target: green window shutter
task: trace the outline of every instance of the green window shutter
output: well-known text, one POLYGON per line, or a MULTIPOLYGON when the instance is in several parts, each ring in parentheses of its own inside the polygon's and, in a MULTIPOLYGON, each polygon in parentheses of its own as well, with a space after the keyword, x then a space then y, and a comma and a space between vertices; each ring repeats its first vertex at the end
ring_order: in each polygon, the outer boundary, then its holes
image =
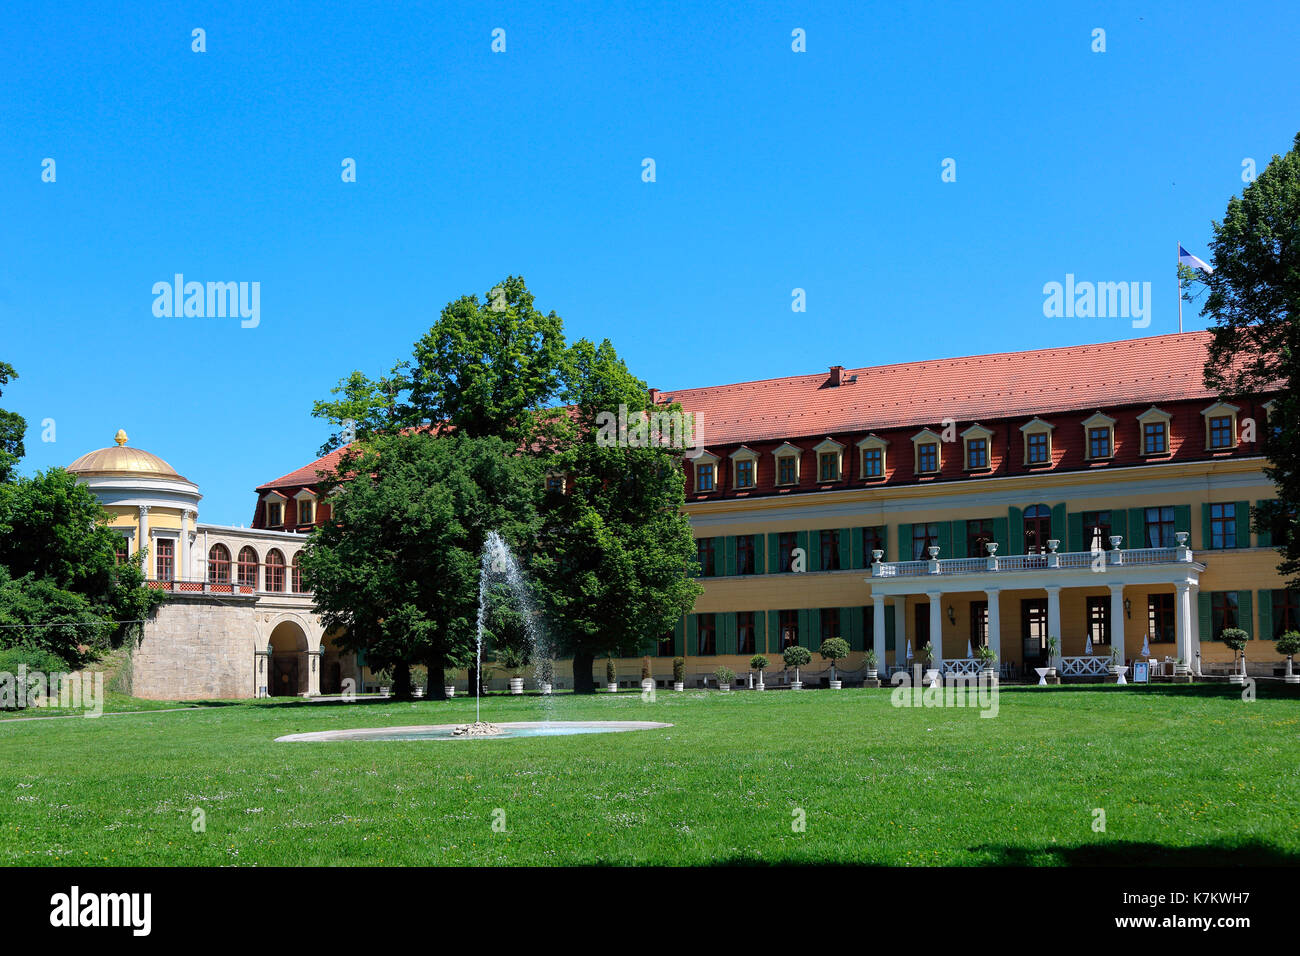
POLYGON ((1259 634, 1254 625, 1252 593, 1248 590, 1237 591, 1238 605, 1239 626, 1249 634, 1252 639, 1259 639, 1259 634))
POLYGON ((1008 510, 1008 532, 1007 553, 1017 555, 1024 553, 1024 528, 1023 509, 1012 506, 1008 510))
POLYGON ((811 534, 807 531, 799 531, 796 536, 797 546, 803 550, 805 557, 805 570, 810 571, 815 570, 814 560, 811 547, 809 543, 811 534))
MULTIPOLYGON (((888 548, 887 526, 880 526, 880 546, 879 548, 882 552, 881 562, 886 562, 892 560, 900 560, 900 558, 891 558, 888 548)), ((866 551, 864 546, 864 564, 869 566, 872 562, 872 555, 866 551)))
POLYGON ((771 610, 767 612, 767 650, 771 653, 779 653, 781 649, 780 644, 781 639, 779 619, 779 611, 775 610, 771 610))
MULTIPOLYGON (((1257 543, 1259 547, 1273 547, 1271 530, 1264 528, 1257 533, 1257 543)), ((1262 506, 1268 502, 1262 500, 1255 503, 1257 507, 1262 506)))
POLYGON ((1202 505, 1202 546, 1203 550, 1211 550, 1213 546, 1212 530, 1211 523, 1211 505, 1207 503, 1202 505))
POLYGON ((1126 546, 1132 548, 1148 548, 1145 523, 1145 508, 1130 508, 1128 512, 1128 536, 1126 540, 1126 546))
POLYGON ((1007 518, 998 517, 993 519, 994 535, 994 540, 999 546, 999 555, 1005 555, 1009 553, 1008 548, 1009 534, 1007 518))
POLYGON ((1258 639, 1265 640, 1275 640, 1272 616, 1272 591, 1268 589, 1262 589, 1258 592, 1259 608, 1259 632, 1258 639))
POLYGON ((753 541, 754 554, 753 561, 754 572, 758 574, 764 573, 767 569, 765 562, 764 548, 765 536, 761 534, 752 535, 753 541))
POLYGON ((939 553, 939 558, 943 560, 952 556, 952 526, 950 522, 938 522, 938 536, 936 542, 940 548, 939 553))
MULTIPOLYGON (((893 612, 893 608, 886 605, 885 628, 885 647, 887 651, 896 650, 896 640, 895 635, 896 627, 895 616, 893 612)), ((879 665, 883 668, 885 662, 881 661, 879 665)))
POLYGON ((964 558, 968 557, 967 551, 968 545, 966 531, 966 522, 962 520, 953 520, 951 524, 951 538, 952 550, 947 556, 951 558, 964 558))
MULTIPOLYGON (((1191 536, 1191 505, 1179 505, 1174 508, 1175 514, 1175 532, 1182 531, 1187 532, 1188 536, 1187 541, 1188 548, 1194 548, 1195 544, 1191 536)), ((1177 540, 1175 537, 1175 547, 1177 540)))
POLYGON ((1125 510, 1121 509, 1117 509, 1111 512, 1111 535, 1117 535, 1122 538, 1121 547, 1131 548, 1140 546, 1131 543, 1127 531, 1127 514, 1125 510))
POLYGON ((1212 623, 1211 596, 1209 592, 1201 591, 1198 595, 1198 622, 1199 640, 1204 643, 1210 642, 1213 638, 1212 623))
POLYGON ((914 559, 912 542, 913 528, 911 523, 900 523, 898 526, 898 561, 909 561, 914 559))
POLYGON ((1068 514, 1068 525, 1069 529, 1068 548, 1068 552, 1081 552, 1084 550, 1083 541, 1083 531, 1082 526, 1083 516, 1081 512, 1077 512, 1068 514))
POLYGON ((838 531, 838 538, 839 562, 841 568, 846 569, 854 567, 852 560, 852 540, 854 536, 853 532, 858 529, 849 529, 845 528, 838 531))
POLYGON ((1237 501, 1235 505, 1236 533, 1236 548, 1251 548, 1250 525, 1250 501, 1237 501))
POLYGON ((767 569, 768 573, 776 573, 780 567, 779 546, 779 534, 772 533, 767 535, 767 569))
POLYGON ((725 558, 724 575, 732 576, 736 574, 738 569, 737 542, 736 536, 726 536, 724 540, 724 554, 725 558))
POLYGON ((679 618, 674 627, 673 648, 674 656, 684 656, 685 652, 685 639, 686 617, 679 618))
POLYGON ((861 527, 848 530, 850 546, 850 567, 857 569, 865 568, 870 557, 864 554, 863 538, 864 532, 861 527))
POLYGON ((738 624, 737 612, 727 612, 721 616, 721 632, 718 649, 720 654, 732 654, 736 653, 738 624))
POLYGON ((686 639, 687 643, 685 656, 689 656, 698 655, 699 649, 699 626, 698 615, 690 614, 687 619, 686 639))
POLYGON ((765 653, 767 649, 766 642, 766 625, 767 615, 761 611, 757 611, 753 613, 754 627, 754 650, 756 654, 760 654, 765 653))
POLYGON ((1052 538, 1065 543, 1067 539, 1067 506, 1065 502, 1051 506, 1051 515, 1050 522, 1052 538))

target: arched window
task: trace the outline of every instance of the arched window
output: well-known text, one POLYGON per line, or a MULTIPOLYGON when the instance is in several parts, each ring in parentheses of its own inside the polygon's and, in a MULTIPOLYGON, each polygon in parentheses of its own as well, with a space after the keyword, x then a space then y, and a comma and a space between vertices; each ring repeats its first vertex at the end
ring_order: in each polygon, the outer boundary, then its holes
POLYGON ((223 545, 217 544, 210 548, 208 556, 208 580, 210 584, 229 584, 231 579, 231 558, 229 550, 223 545))
POLYGON ((265 582, 265 590, 272 592, 283 592, 285 588, 285 560, 280 551, 273 549, 266 555, 265 582))
POLYGON ((1047 542, 1051 536, 1050 508, 1044 504, 1035 504, 1026 508, 1024 512, 1025 555, 1043 554, 1047 552, 1047 542))
POLYGON ((300 553, 295 553, 292 558, 291 563, 291 589, 293 593, 304 593, 301 580, 300 561, 300 553))
POLYGON ((238 585, 256 588, 257 580, 258 555, 255 550, 249 545, 240 550, 238 557, 237 571, 238 577, 238 585))

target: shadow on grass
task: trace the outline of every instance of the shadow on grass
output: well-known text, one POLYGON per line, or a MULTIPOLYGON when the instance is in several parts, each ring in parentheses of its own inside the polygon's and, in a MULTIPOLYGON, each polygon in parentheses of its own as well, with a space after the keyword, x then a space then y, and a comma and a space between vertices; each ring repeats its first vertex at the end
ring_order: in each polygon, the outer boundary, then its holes
MULTIPOLYGON (((1175 847, 1152 843, 1114 841, 1105 843, 1070 846, 1030 847, 985 844, 967 848, 971 858, 965 862, 941 864, 945 866, 998 867, 1225 867, 1294 866, 1300 862, 1300 855, 1256 841, 1233 844, 1214 844, 1184 847, 1175 847)), ((740 856, 710 862, 711 866, 795 866, 824 867, 829 862, 810 860, 776 861, 740 856)), ((828 864, 868 867, 896 866, 890 863, 867 859, 846 864, 837 860, 828 864)))
MULTIPOLYGON (((999 689, 1002 694, 1012 693, 1047 694, 1051 695, 1101 691, 1112 693, 1196 698, 1241 699, 1243 689, 1240 685, 1233 685, 1225 681, 1205 681, 1191 684, 1174 684, 1170 683, 1117 685, 1113 683, 1087 682, 1073 682, 1043 687, 1033 684, 1000 684, 999 689)), ((1287 685, 1282 682, 1258 681, 1254 684, 1256 698, 1294 699, 1300 696, 1294 685, 1287 685)))

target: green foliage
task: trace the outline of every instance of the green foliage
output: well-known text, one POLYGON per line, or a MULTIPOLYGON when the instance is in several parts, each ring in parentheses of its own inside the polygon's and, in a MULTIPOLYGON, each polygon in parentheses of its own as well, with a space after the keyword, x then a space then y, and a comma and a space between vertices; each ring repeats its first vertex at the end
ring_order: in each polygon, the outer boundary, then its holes
POLYGON ((515 677, 519 677, 522 672, 530 662, 530 656, 526 645, 506 645, 499 652, 497 656, 497 662, 515 677))
POLYGON ((873 647, 867 649, 865 656, 865 662, 868 669, 874 670, 878 668, 879 662, 878 657, 873 647))
POLYGON ((606 684, 612 684, 617 682, 617 672, 614 659, 611 657, 606 660, 606 684))
MULTIPOLYGON (((23 439, 26 429, 26 420, 16 413, 0 409, 0 484, 9 481, 12 477, 17 463, 25 454, 23 439)), ((0 386, 4 386, 12 379, 19 377, 11 365, 0 360, 0 386)))
POLYGON ((1238 628, 1226 628, 1220 634, 1218 639, 1227 646, 1237 652, 1243 651, 1249 640, 1249 635, 1245 630, 1238 628))
POLYGON ((848 642, 841 638, 833 637, 823 641, 819 649, 819 653, 821 657, 834 663, 848 656, 850 649, 848 642))
POLYGON ((1271 531, 1281 553, 1280 573, 1292 578, 1289 587, 1300 587, 1300 235, 1300 132, 1286 156, 1276 156, 1239 197, 1230 198, 1223 221, 1213 223, 1213 274, 1192 273, 1193 287, 1209 288, 1202 313, 1213 321, 1204 377, 1207 386, 1227 398, 1279 392, 1266 423, 1257 422, 1258 438, 1268 430, 1278 430, 1263 443, 1270 465, 1264 469, 1277 488, 1277 498, 1254 510, 1255 531, 1271 531))
POLYGON ((797 645, 792 645, 783 651, 783 660, 787 668, 797 668, 805 666, 811 661, 811 653, 807 648, 797 645))
POLYGON ((672 664, 674 683, 680 683, 684 682, 685 670, 685 666, 686 662, 684 657, 678 656, 673 658, 672 664))
POLYGON ((715 669, 714 675, 720 687, 730 687, 735 678, 734 672, 724 666, 715 669))
POLYGON ((986 664, 992 663, 996 661, 997 656, 989 645, 985 644, 980 644, 975 650, 975 657, 986 664))
POLYGON ((762 671, 768 668, 770 662, 763 654, 756 654, 751 659, 749 663, 751 670, 762 671))
POLYGON ((394 666, 397 691, 403 693, 402 666, 423 661, 432 672, 470 664, 476 628, 480 555, 487 534, 495 529, 509 542, 528 540, 534 532, 541 477, 534 458, 514 454, 514 447, 500 439, 408 432, 373 436, 344 455, 339 470, 355 477, 341 484, 333 499, 333 521, 315 529, 301 556, 302 573, 326 628, 342 630, 336 642, 346 650, 363 649, 375 669, 394 666))
POLYGON ((1276 650, 1281 654, 1285 656, 1292 657, 1300 653, 1300 633, 1294 630, 1290 630, 1278 637, 1275 643, 1276 650))
POLYGON ((17 647, 0 651, 0 675, 12 675, 12 685, 0 684, 0 708, 7 710, 19 710, 31 705, 38 694, 57 696, 62 682, 60 678, 68 672, 68 665, 61 657, 41 649, 29 647, 17 647), (20 675, 26 686, 20 692, 18 684, 20 675), (25 668, 25 672, 20 672, 19 667, 25 668))

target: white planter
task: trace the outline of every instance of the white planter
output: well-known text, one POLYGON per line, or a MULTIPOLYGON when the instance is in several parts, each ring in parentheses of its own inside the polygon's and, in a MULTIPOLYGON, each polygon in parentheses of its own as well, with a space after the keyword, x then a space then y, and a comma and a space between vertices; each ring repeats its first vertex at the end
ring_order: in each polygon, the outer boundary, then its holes
POLYGON ((682 692, 685 690, 685 686, 684 682, 673 682, 673 690, 676 692, 682 692))
POLYGON ((873 668, 868 670, 866 675, 868 680, 879 680, 878 669, 873 668))
POLYGON ((552 684, 543 682, 539 684, 539 690, 542 695, 550 695, 552 692, 552 684))
POLYGON ((1235 672, 1229 675, 1229 680, 1230 684, 1239 685, 1244 685, 1244 675, 1235 672))
POLYGON ((803 686, 803 681, 794 681, 789 685, 792 690, 798 691, 802 690, 803 686))
POLYGON ((607 683, 607 691, 611 693, 617 693, 618 688, 617 682, 613 683, 607 683))
POLYGON ((455 686, 447 686, 444 688, 447 699, 454 697, 455 690, 455 686))
POLYGON ((755 690, 761 691, 765 690, 765 684, 761 679, 755 686, 755 690))
POLYGON ((522 695, 524 690, 524 682, 523 678, 513 677, 509 681, 509 690, 512 695, 522 695))
POLYGON ((1125 685, 1128 683, 1126 679, 1126 674, 1130 667, 1127 666, 1121 666, 1112 668, 1117 676, 1117 685, 1125 685))
POLYGON ((651 678, 646 678, 641 681, 641 688, 643 692, 653 691, 655 688, 655 681, 651 678))
POLYGON ((725 684, 719 683, 719 690, 724 693, 729 693, 731 690, 731 686, 729 683, 725 684))
POLYGON ((842 687, 842 681, 838 680, 833 680, 828 683, 831 690, 840 690, 842 687))

